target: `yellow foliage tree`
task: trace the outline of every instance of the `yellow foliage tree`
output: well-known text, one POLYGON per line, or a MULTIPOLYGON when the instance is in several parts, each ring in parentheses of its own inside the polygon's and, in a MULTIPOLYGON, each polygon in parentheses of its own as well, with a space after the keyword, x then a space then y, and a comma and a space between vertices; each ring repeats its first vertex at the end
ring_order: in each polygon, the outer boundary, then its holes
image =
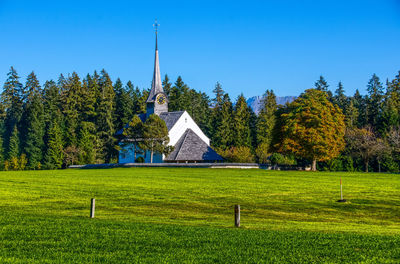
POLYGON ((313 89, 308 89, 302 95, 286 107, 281 115, 280 126, 280 141, 276 146, 280 152, 292 152, 297 156, 312 161, 312 170, 316 171, 316 161, 326 161, 331 159, 337 157, 344 148, 345 144, 344 138, 345 130, 344 116, 340 108, 336 105, 334 106, 327 98, 326 92, 313 89))

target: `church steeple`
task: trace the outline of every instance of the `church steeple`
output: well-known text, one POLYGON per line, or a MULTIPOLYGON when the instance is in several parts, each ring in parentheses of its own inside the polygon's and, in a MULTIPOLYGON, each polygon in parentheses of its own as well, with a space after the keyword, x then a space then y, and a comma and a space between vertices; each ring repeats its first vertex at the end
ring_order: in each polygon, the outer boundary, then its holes
POLYGON ((153 113, 158 114, 162 112, 168 112, 168 100, 164 91, 162 85, 160 70, 159 66, 158 43, 158 27, 159 25, 156 20, 154 25, 155 29, 156 40, 155 47, 155 54, 154 69, 152 82, 152 86, 148 97, 146 101, 147 105, 147 116, 153 113))

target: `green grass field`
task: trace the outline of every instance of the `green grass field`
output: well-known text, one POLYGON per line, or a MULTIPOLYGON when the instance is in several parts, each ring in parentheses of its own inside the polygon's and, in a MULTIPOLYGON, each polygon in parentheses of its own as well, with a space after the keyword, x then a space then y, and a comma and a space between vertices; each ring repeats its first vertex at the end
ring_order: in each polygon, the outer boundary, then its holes
POLYGON ((118 168, 119 169, 0 172, 0 263, 132 263, 136 262, 163 263, 234 263, 238 262, 253 263, 400 263, 400 175, 392 174, 285 172, 276 171, 220 169, 118 168), (241 205, 241 229, 233 228, 233 208, 236 203, 241 205), (88 218, 91 197, 96 197, 96 219, 88 218), (343 180, 344 197, 348 203, 338 203, 340 175, 343 180))

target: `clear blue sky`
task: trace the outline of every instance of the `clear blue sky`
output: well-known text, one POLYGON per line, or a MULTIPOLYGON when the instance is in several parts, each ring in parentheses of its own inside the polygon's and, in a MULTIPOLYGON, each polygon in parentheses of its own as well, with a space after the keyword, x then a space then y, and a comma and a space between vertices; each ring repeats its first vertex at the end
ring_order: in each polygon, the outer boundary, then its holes
POLYGON ((400 0, 361 1, 187 1, 22 1, 0 0, 0 82, 2 86, 11 65, 17 69, 24 83, 30 71, 35 71, 41 83, 49 79, 57 79, 60 73, 68 74, 75 71, 82 76, 105 67, 114 81, 119 76, 123 82, 131 80, 142 89, 150 86, 153 68, 154 50, 154 33, 152 25, 156 17, 159 22, 159 43, 161 74, 168 74, 174 81, 179 74, 190 87, 211 94, 216 82, 220 82, 225 90, 234 98, 242 92, 247 97, 263 94, 266 89, 272 89, 279 95, 297 95, 314 84, 319 75, 325 76, 332 90, 336 89, 338 81, 342 81, 347 94, 353 94, 357 87, 363 94, 370 76, 375 73, 384 81, 393 78, 400 69, 400 0))

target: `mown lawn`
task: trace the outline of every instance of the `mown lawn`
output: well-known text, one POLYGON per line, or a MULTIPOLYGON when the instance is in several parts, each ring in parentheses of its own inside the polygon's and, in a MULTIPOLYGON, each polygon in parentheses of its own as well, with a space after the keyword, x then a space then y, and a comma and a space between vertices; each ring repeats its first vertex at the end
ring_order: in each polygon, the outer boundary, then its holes
POLYGON ((118 168, 120 169, 0 172, 0 263, 91 263, 114 263, 151 262, 156 263, 209 262, 232 263, 236 262, 327 263, 400 263, 400 175, 392 174, 285 172, 276 171, 220 169, 118 168), (242 229, 233 228, 233 204, 240 204, 242 229), (91 197, 96 197, 96 219, 88 219, 91 197), (339 177, 342 177, 344 194, 347 203, 339 203, 339 177))

